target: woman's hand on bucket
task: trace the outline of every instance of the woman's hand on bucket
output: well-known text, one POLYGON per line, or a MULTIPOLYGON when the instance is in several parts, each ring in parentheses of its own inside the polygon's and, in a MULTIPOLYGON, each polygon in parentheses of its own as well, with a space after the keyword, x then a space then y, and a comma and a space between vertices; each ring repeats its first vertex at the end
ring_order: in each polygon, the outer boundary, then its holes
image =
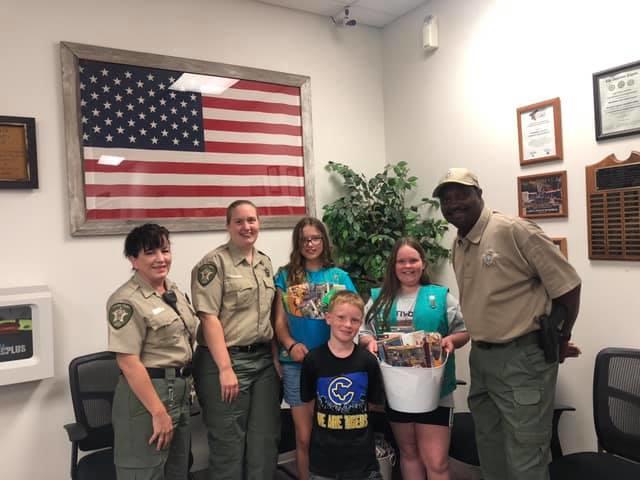
POLYGON ((441 342, 441 346, 444 350, 446 352, 449 354, 453 353, 455 349, 455 346, 453 340, 451 336, 445 336, 447 337, 443 337, 441 342))

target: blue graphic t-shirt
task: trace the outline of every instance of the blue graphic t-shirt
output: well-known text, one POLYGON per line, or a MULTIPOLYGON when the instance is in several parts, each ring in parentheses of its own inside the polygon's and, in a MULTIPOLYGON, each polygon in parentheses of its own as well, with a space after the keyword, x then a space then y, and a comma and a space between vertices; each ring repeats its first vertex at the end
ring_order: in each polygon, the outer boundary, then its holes
POLYGON ((303 360, 300 387, 301 397, 304 402, 315 400, 314 414, 310 446, 310 471, 316 475, 334 477, 339 473, 346 477, 365 478, 367 473, 379 469, 375 453, 374 429, 369 425, 368 403, 382 404, 384 400, 382 380, 377 358, 365 349, 354 345, 353 353, 349 357, 339 358, 334 356, 326 344, 309 353, 303 360))
MULTIPOLYGON (((306 282, 289 286, 287 278, 288 273, 285 267, 281 267, 275 275, 275 283, 282 296, 284 309, 287 315, 290 334, 297 342, 301 342, 310 350, 326 343, 329 338, 329 328, 324 319, 324 315, 331 297, 336 291, 345 290, 356 291, 354 286, 348 274, 342 269, 335 267, 326 268, 316 271, 306 271, 306 282)), ((292 361, 283 347, 280 351, 280 360, 286 362, 292 361)))

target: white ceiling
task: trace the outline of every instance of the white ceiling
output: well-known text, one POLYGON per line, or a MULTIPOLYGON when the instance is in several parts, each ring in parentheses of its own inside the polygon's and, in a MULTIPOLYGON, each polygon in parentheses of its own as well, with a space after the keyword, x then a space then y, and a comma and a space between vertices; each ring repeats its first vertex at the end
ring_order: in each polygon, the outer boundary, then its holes
POLYGON ((357 19, 357 23, 377 27, 382 27, 427 1, 428 0, 256 0, 260 2, 313 13, 329 17, 341 15, 347 5, 350 10, 350 18, 357 19))

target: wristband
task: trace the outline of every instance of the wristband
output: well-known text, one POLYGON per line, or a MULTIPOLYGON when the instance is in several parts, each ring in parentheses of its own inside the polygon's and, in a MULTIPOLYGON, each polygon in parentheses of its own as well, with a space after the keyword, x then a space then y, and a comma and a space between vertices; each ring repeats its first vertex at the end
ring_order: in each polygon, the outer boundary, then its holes
POLYGON ((292 350, 295 346, 299 344, 299 342, 294 342, 294 344, 293 342, 287 350, 287 352, 290 356, 292 350))

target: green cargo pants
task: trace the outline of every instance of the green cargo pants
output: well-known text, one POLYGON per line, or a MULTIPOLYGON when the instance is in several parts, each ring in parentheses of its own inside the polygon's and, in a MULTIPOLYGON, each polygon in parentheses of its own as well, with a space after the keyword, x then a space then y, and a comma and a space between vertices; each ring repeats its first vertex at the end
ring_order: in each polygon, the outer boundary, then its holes
POLYGON ((273 478, 277 464, 280 429, 279 379, 274 367, 270 348, 246 353, 231 353, 232 366, 240 384, 240 392, 238 398, 230 403, 222 401, 219 380, 219 371, 208 349, 199 347, 194 355, 194 375, 198 397, 202 409, 203 417, 208 433, 209 452, 208 480, 264 480, 273 478))
POLYGON ((470 357, 471 382, 468 403, 474 420, 479 457, 484 480, 548 480, 549 447, 551 438, 554 397, 559 363, 547 364, 534 333, 519 338, 503 346, 481 346, 480 342, 473 342, 470 357))
POLYGON ((118 480, 188 480, 190 442, 190 431, 189 427, 190 411, 189 395, 192 381, 190 378, 175 378, 175 369, 168 369, 170 378, 152 379, 152 383, 173 421, 174 431, 169 448, 158 451, 155 444, 150 446, 148 442, 153 432, 151 416, 130 388, 124 376, 120 377, 115 393, 112 411, 112 419, 114 430, 114 459, 118 480))

